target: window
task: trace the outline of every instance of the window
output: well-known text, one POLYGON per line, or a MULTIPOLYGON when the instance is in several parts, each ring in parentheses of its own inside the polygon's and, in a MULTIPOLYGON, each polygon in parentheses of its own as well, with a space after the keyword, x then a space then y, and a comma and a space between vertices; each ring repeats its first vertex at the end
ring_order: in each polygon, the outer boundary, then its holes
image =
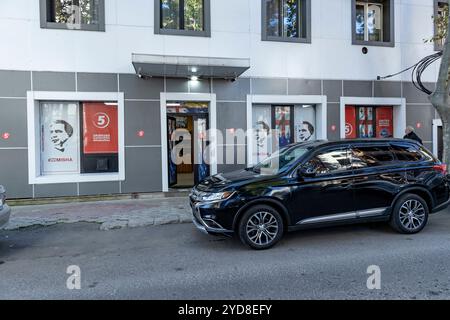
POLYGON ((262 175, 275 175, 287 169, 291 166, 295 164, 300 158, 310 151, 309 147, 297 146, 295 147, 288 147, 282 148, 278 151, 274 152, 271 156, 265 159, 253 167, 253 171, 262 175))
POLYGON ((375 167, 385 165, 393 162, 395 159, 389 147, 390 146, 362 146, 360 147, 353 147, 351 154, 351 161, 353 168, 358 169, 369 167, 375 167))
POLYGON ((396 159, 402 162, 413 162, 425 160, 428 161, 433 161, 433 159, 431 155, 430 155, 423 149, 413 145, 407 145, 393 144, 392 147, 392 151, 395 155, 396 159))
POLYGON ((269 156, 272 152, 295 142, 307 142, 316 140, 317 133, 316 116, 316 109, 314 105, 293 105, 289 106, 283 105, 254 105, 252 110, 253 126, 255 133, 254 141, 253 163, 257 163, 269 156))
POLYGON ((51 175, 90 173, 118 173, 118 116, 117 103, 91 102, 41 102, 39 111, 40 135, 40 160, 42 176, 51 175))
POLYGON ((262 0, 262 41, 277 41, 300 42, 311 43, 311 24, 310 20, 311 0, 262 0))
POLYGON ((124 152, 124 93, 94 93, 72 92, 41 92, 35 91, 27 93, 29 180, 29 184, 67 183, 111 181, 121 181, 125 179, 124 152))
POLYGON ((316 156, 307 162, 303 167, 312 172, 314 172, 318 175, 322 175, 329 174, 342 171, 346 171, 351 169, 351 164, 348 155, 348 149, 338 149, 336 150, 331 150, 316 156))
POLYGON ((178 35, 199 36, 210 37, 210 0, 155 0, 155 33, 158 34, 178 35))
POLYGON ((105 13, 104 0, 40 0, 41 18, 41 28, 58 29, 68 29, 94 31, 105 31, 105 13))
POLYGON ((434 16, 435 20, 434 27, 434 46, 436 51, 439 51, 443 49, 443 45, 445 40, 446 29, 445 20, 441 19, 444 15, 448 14, 448 2, 441 0, 434 0, 434 16))
POLYGON ((358 45, 394 46, 394 0, 384 0, 362 1, 352 0, 352 16, 353 44, 358 45))

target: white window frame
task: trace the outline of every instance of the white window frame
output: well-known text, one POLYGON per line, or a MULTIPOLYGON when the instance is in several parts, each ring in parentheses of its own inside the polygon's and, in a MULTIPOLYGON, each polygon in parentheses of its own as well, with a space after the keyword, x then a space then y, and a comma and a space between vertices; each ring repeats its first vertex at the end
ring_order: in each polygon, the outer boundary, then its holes
POLYGON ((28 138, 28 168, 29 184, 47 184, 70 183, 101 182, 116 182, 125 180, 125 157, 124 116, 124 93, 80 92, 60 92, 38 91, 27 91, 27 116, 28 138), (40 104, 42 101, 49 102, 59 102, 63 101, 72 102, 95 101, 102 102, 117 102, 118 106, 118 116, 119 172, 115 173, 70 174, 52 175, 42 176, 40 170, 40 149, 39 114, 40 104))
POLYGON ((364 16, 365 22, 364 27, 365 25, 364 32, 364 40, 362 41, 369 42, 383 42, 384 40, 384 36, 383 38, 384 32, 384 23, 383 19, 384 13, 384 7, 382 3, 362 2, 356 2, 357 7, 359 5, 364 6, 364 16), (369 36, 368 21, 368 14, 369 10, 368 10, 370 5, 374 5, 381 6, 381 15, 380 17, 381 21, 380 26, 381 24, 381 36, 380 40, 369 40, 369 36))
MULTIPOLYGON (((327 140, 327 96, 323 95, 293 95, 289 96, 283 95, 247 95, 247 105, 246 109, 247 121, 247 136, 253 136, 253 106, 258 104, 283 105, 315 105, 316 117, 316 140, 327 140)), ((254 143, 253 139, 247 139, 247 165, 249 166, 256 165, 253 162, 253 149, 254 143)))
POLYGON ((387 98, 353 97, 340 97, 340 139, 346 139, 345 129, 346 123, 345 109, 347 105, 368 106, 393 106, 393 124, 394 132, 393 134, 394 138, 403 138, 406 125, 406 98, 387 98))

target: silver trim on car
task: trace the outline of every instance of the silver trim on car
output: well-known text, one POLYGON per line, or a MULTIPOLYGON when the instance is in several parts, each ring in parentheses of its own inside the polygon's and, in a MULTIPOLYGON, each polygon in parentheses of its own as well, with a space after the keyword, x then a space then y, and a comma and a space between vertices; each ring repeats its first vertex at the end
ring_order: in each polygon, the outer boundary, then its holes
POLYGON ((196 203, 192 209, 193 209, 194 219, 193 218, 194 224, 200 231, 208 233, 208 232, 217 233, 229 233, 233 232, 233 231, 225 229, 218 224, 218 223, 211 219, 207 220, 212 221, 217 225, 221 227, 219 228, 214 228, 207 225, 204 220, 201 216, 199 211, 199 207, 202 203, 196 203))
POLYGON ((328 215, 305 219, 298 222, 297 225, 313 224, 318 223, 331 222, 348 220, 353 219, 371 217, 380 216, 384 214, 388 208, 375 208, 377 209, 372 209, 343 213, 328 215))

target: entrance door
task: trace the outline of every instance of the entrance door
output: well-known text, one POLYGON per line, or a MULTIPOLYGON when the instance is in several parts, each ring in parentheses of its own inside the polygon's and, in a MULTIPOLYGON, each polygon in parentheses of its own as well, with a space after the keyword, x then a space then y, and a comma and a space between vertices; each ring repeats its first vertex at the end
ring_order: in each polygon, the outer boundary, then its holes
POLYGON ((210 175, 209 161, 206 157, 208 143, 207 139, 208 121, 208 105, 203 103, 194 103, 172 102, 168 108, 167 120, 168 158, 168 174, 169 186, 173 188, 189 188, 197 184, 210 175))

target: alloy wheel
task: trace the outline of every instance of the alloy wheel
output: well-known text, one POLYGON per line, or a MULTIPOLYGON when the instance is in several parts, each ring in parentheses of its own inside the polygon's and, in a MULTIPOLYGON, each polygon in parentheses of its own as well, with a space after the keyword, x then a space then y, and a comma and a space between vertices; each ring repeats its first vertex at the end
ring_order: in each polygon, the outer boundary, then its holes
POLYGON ((424 205, 418 200, 411 199, 404 202, 400 208, 399 216, 400 222, 406 230, 413 231, 419 229, 423 224, 426 218, 426 213, 424 205))
POLYGON ((249 240, 255 244, 259 246, 270 244, 277 236, 279 229, 278 222, 274 215, 269 212, 257 212, 248 219, 246 227, 246 232, 249 240))

